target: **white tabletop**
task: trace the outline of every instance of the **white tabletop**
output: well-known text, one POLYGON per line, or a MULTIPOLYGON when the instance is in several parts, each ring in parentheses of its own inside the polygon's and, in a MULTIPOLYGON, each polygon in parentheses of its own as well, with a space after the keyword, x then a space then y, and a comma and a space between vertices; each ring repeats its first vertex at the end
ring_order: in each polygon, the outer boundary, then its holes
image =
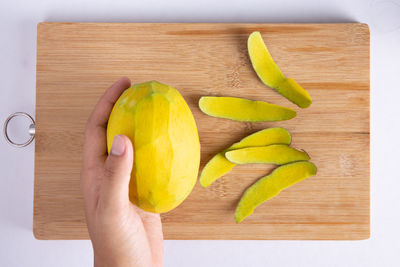
MULTIPOLYGON (((400 83, 400 1, 330 0, 275 1, 261 0, 229 0, 224 1, 210 0, 192 1, 174 0, 170 1, 156 0, 139 1, 129 0, 42 0, 38 1, 22 0, 0 0, 0 73, 1 77, 0 94, 0 123, 13 111, 24 111, 35 115, 35 71, 36 23, 44 21, 102 22, 363 22, 369 24, 371 32, 371 239, 361 241, 165 241, 165 266, 342 266, 400 266, 400 172, 398 166, 400 143, 400 121, 399 117, 400 83)), ((34 144, 20 150, 12 147, 0 136, 0 266, 90 266, 94 263, 90 241, 39 241, 34 239, 32 232, 34 144)), ((23 138, 24 124, 17 122, 12 125, 11 133, 23 138)))

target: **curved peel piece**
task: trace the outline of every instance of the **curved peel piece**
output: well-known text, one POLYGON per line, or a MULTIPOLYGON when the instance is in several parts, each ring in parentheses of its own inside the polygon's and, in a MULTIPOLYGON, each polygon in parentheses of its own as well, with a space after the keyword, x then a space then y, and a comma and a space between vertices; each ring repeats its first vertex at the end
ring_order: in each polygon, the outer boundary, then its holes
POLYGON ((202 171, 200 177, 200 183, 203 187, 207 187, 211 184, 216 180, 230 171, 236 164, 232 163, 225 158, 225 152, 230 150, 248 147, 253 146, 264 146, 274 144, 287 144, 287 145, 291 143, 291 136, 289 132, 283 128, 278 127, 274 128, 270 128, 259 131, 248 136, 244 138, 239 142, 235 143, 231 146, 223 151, 214 156, 205 166, 202 171))
POLYGON ((232 163, 226 159, 224 155, 224 151, 217 154, 206 164, 201 173, 201 175, 199 179, 200 181, 201 186, 206 187, 207 187, 213 183, 213 182, 227 173, 231 171, 236 164, 232 163))
POLYGON ((278 66, 274 61, 267 48, 261 36, 260 32, 256 31, 251 34, 248 39, 248 50, 250 59, 253 67, 256 73, 263 83, 270 87, 274 88, 278 87, 280 82, 285 79, 285 77, 278 66))
POLYGON ((231 162, 237 164, 263 163, 266 164, 276 164, 280 165, 298 161, 306 161, 310 159, 310 158, 306 152, 298 150, 287 145, 278 144, 276 145, 263 146, 255 147, 250 147, 229 151, 225 153, 225 157, 231 162))
POLYGON ((293 119, 296 115, 296 111, 289 108, 261 101, 254 101, 246 99, 233 97, 218 97, 206 96, 199 99, 199 107, 205 114, 216 117, 229 119, 237 121, 253 122, 270 121, 279 121, 293 119))
POLYGON ((239 223, 248 216, 252 214, 255 208, 264 202, 276 196, 283 190, 294 184, 314 175, 317 173, 317 168, 312 162, 302 161, 284 165, 277 168, 270 174, 261 178, 246 190, 241 199, 235 211, 235 219, 237 223, 239 223))
POLYGON ((306 90, 303 88, 292 79, 287 79, 282 73, 280 69, 274 61, 267 48, 261 36, 260 32, 253 32, 248 39, 248 50, 250 59, 255 72, 264 84, 272 88, 292 102, 302 108, 308 107, 312 102, 311 98, 306 90))
POLYGON ((311 98, 306 90, 297 83, 294 79, 288 78, 287 78, 280 83, 276 89, 279 93, 295 104, 301 108, 306 108, 311 105, 312 102, 311 98))

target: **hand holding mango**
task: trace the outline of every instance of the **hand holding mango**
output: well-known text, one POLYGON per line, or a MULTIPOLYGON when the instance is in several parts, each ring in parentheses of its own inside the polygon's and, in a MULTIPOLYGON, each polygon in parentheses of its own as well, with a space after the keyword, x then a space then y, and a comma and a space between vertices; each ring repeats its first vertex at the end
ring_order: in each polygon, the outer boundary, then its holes
MULTIPOLYGON (((162 266, 163 260, 163 238, 161 222, 159 214, 145 212, 130 202, 128 193, 132 167, 134 160, 134 151, 130 139, 123 135, 115 135, 112 147, 107 156, 106 137, 106 129, 108 119, 114 104, 124 90, 130 87, 130 79, 122 78, 107 90, 96 106, 87 123, 83 155, 83 164, 81 172, 81 185, 85 206, 86 221, 90 237, 93 245, 95 266, 162 266)), ((152 167, 157 168, 157 164, 152 167)))

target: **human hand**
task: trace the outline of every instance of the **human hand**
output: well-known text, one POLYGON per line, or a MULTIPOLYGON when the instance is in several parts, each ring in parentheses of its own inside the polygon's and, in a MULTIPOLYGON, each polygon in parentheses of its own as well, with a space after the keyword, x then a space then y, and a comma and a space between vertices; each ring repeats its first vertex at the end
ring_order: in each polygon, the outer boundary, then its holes
POLYGON ((129 184, 134 156, 132 144, 128 137, 119 135, 114 138, 112 147, 109 155, 107 155, 106 138, 106 131, 108 119, 114 104, 125 89, 130 88, 130 79, 122 78, 109 88, 98 102, 87 123, 83 153, 83 166, 81 172, 81 189, 84 196, 86 220, 90 237, 93 245, 95 266, 110 266, 115 267, 124 266, 162 266, 163 260, 163 238, 161 221, 159 214, 145 212, 130 202, 129 197, 129 184))

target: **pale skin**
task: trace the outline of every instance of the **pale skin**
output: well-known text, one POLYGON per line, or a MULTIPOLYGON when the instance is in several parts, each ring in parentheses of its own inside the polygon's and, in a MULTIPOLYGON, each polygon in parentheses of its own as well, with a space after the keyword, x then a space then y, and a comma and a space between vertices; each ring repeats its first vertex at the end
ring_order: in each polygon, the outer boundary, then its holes
POLYGON ((115 103, 124 90, 130 87, 131 81, 127 78, 121 78, 105 92, 95 107, 87 123, 83 153, 83 166, 81 172, 81 189, 84 196, 86 220, 94 252, 94 263, 95 267, 108 266, 119 267, 123 266, 148 267, 157 267, 163 265, 163 237, 161 221, 159 214, 145 212, 130 202, 128 195, 130 176, 134 159, 134 152, 131 141, 125 136, 119 135, 114 138, 113 144, 109 155, 107 154, 106 133, 108 118, 115 103))

